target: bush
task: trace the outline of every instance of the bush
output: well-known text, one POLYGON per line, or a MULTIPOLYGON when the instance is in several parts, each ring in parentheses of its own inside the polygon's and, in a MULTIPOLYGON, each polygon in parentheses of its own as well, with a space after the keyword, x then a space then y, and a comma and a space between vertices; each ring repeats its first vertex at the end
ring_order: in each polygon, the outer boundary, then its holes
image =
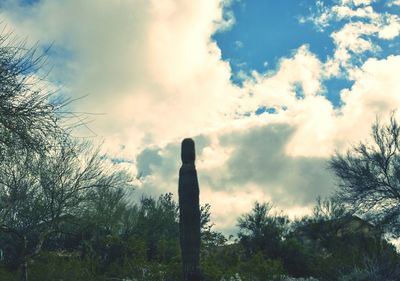
POLYGON ((37 257, 30 265, 31 269, 29 275, 30 281, 86 281, 97 280, 95 275, 96 269, 96 264, 89 260, 82 260, 73 253, 53 252, 44 252, 37 257))

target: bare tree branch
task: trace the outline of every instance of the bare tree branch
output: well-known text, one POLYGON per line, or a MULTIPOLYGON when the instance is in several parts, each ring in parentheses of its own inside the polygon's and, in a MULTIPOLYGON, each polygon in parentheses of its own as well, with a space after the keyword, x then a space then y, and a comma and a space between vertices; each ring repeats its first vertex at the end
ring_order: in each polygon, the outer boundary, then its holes
POLYGON ((400 235, 400 131, 400 127, 393 114, 388 124, 382 125, 378 120, 372 128, 372 132, 373 144, 363 143, 353 147, 345 154, 336 153, 330 160, 330 168, 336 175, 339 181, 338 197, 343 202, 349 206, 356 212, 366 214, 373 218, 375 223, 384 227, 396 235, 400 235))

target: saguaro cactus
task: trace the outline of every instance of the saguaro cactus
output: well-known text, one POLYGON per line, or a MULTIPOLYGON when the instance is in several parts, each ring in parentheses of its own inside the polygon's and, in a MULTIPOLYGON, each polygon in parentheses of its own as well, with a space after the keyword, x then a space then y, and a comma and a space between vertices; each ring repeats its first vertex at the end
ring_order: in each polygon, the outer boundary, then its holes
POLYGON ((195 165, 195 145, 193 139, 185 139, 182 141, 181 152, 182 165, 179 172, 179 184, 178 188, 179 196, 180 222, 180 241, 182 256, 182 260, 184 281, 201 281, 201 274, 199 265, 200 253, 200 220, 199 197, 199 187, 195 165))

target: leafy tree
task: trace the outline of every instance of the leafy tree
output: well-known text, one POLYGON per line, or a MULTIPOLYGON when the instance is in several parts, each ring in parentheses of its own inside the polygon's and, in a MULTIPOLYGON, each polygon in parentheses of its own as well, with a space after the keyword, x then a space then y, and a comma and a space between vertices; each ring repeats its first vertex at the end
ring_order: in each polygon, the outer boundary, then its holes
POLYGON ((274 258, 279 256, 281 242, 288 228, 288 217, 281 215, 271 214, 271 206, 267 203, 262 203, 256 202, 251 212, 242 216, 238 220, 239 232, 238 236, 241 243, 245 249, 248 256, 251 256, 261 251, 265 257, 274 258))
POLYGON ((344 154, 337 153, 330 159, 330 168, 336 175, 339 181, 338 198, 344 203, 351 207, 353 211, 370 216, 375 223, 380 224, 390 231, 396 236, 400 236, 400 128, 398 123, 392 114, 389 124, 381 125, 378 121, 372 126, 372 143, 362 143, 353 147, 344 154))
POLYGON ((312 220, 317 221, 326 221, 339 219, 347 215, 348 215, 348 211, 345 207, 343 203, 337 198, 333 197, 329 198, 321 199, 321 197, 317 197, 316 202, 316 204, 313 209, 312 220))
POLYGON ((227 241, 227 240, 223 234, 213 229, 214 225, 211 221, 211 214, 210 210, 212 205, 206 204, 201 206, 200 207, 200 214, 201 240, 202 252, 209 252, 216 248, 223 246, 227 241))
POLYGON ((92 231, 91 235, 92 238, 110 235, 112 236, 121 234, 123 230, 123 225, 122 218, 128 208, 126 198, 126 189, 122 186, 116 186, 113 188, 109 188, 109 186, 102 186, 91 191, 86 204, 82 207, 81 224, 84 231, 92 231))
POLYGON ((80 215, 83 205, 95 188, 111 188, 128 185, 129 179, 123 172, 106 169, 98 151, 91 150, 89 146, 62 140, 53 149, 44 154, 39 154, 28 151, 23 152, 9 149, 5 151, 3 160, 0 164, 0 232, 5 233, 11 237, 15 244, 16 262, 21 266, 21 280, 27 280, 27 273, 28 261, 39 254, 45 241, 52 235, 60 231, 60 224, 73 220, 80 215))
MULTIPOLYGON (((160 252, 160 243, 169 241, 174 243, 178 242, 177 238, 179 237, 178 214, 178 208, 176 203, 172 198, 172 194, 168 193, 159 197, 158 200, 150 197, 144 197, 141 199, 136 228, 134 234, 142 238, 146 241, 147 249, 147 256, 148 260, 165 259, 170 259, 178 253, 173 253, 169 254, 160 252)), ((177 243, 175 247, 179 247, 177 243)))

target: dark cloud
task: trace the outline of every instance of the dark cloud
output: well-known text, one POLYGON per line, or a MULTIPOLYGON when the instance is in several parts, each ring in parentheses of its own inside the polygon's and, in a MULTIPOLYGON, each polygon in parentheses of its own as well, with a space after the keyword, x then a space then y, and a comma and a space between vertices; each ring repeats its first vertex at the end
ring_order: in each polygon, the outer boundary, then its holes
POLYGON ((266 194, 271 195, 275 203, 287 205, 293 204, 300 205, 306 205, 312 202, 317 195, 325 196, 332 192, 334 187, 332 175, 327 169, 327 159, 323 158, 301 157, 294 157, 288 156, 285 152, 285 148, 294 130, 290 125, 281 124, 258 127, 251 128, 243 132, 236 132, 221 137, 220 141, 222 145, 234 147, 234 151, 227 164, 229 172, 229 176, 225 178, 224 182, 214 188, 220 188, 229 189, 230 185, 235 186, 239 186, 249 183, 253 183, 263 188, 266 194))
MULTIPOLYGON (((178 173, 181 164, 180 153, 180 142, 171 143, 162 148, 158 147, 148 148, 144 149, 136 158, 136 168, 143 182, 142 186, 136 190, 134 197, 139 198, 144 194, 155 196, 168 192, 172 192, 175 196, 177 193, 178 173)), ((200 155, 205 147, 209 144, 208 136, 200 135, 193 138, 196 144, 196 154, 200 155)))
POLYGON ((137 160, 136 162, 138 174, 142 177, 145 177, 151 174, 152 174, 152 169, 156 167, 161 165, 163 160, 161 156, 159 155, 160 149, 158 148, 146 148, 137 156, 137 160))
MULTIPOLYGON (((313 203, 318 195, 323 196, 329 195, 334 190, 333 176, 327 168, 327 158, 293 157, 286 154, 285 148, 295 129, 287 124, 275 124, 227 133, 219 137, 220 145, 234 149, 231 156, 223 166, 205 170, 198 169, 200 187, 207 186, 216 191, 226 191, 234 193, 242 188, 246 188, 249 184, 257 186, 268 196, 272 198, 272 203, 282 209, 308 206, 313 203)), ((143 185, 136 193, 135 197, 141 197, 143 193, 155 196, 167 192, 172 192, 176 197, 177 191, 178 172, 181 164, 180 155, 180 143, 173 143, 161 148, 144 149, 137 159, 137 167, 143 176, 143 185)), ((204 148, 210 144, 210 139, 206 136, 195 137, 197 156, 201 155, 204 148)), ((207 203, 207 198, 202 199, 207 203)))

